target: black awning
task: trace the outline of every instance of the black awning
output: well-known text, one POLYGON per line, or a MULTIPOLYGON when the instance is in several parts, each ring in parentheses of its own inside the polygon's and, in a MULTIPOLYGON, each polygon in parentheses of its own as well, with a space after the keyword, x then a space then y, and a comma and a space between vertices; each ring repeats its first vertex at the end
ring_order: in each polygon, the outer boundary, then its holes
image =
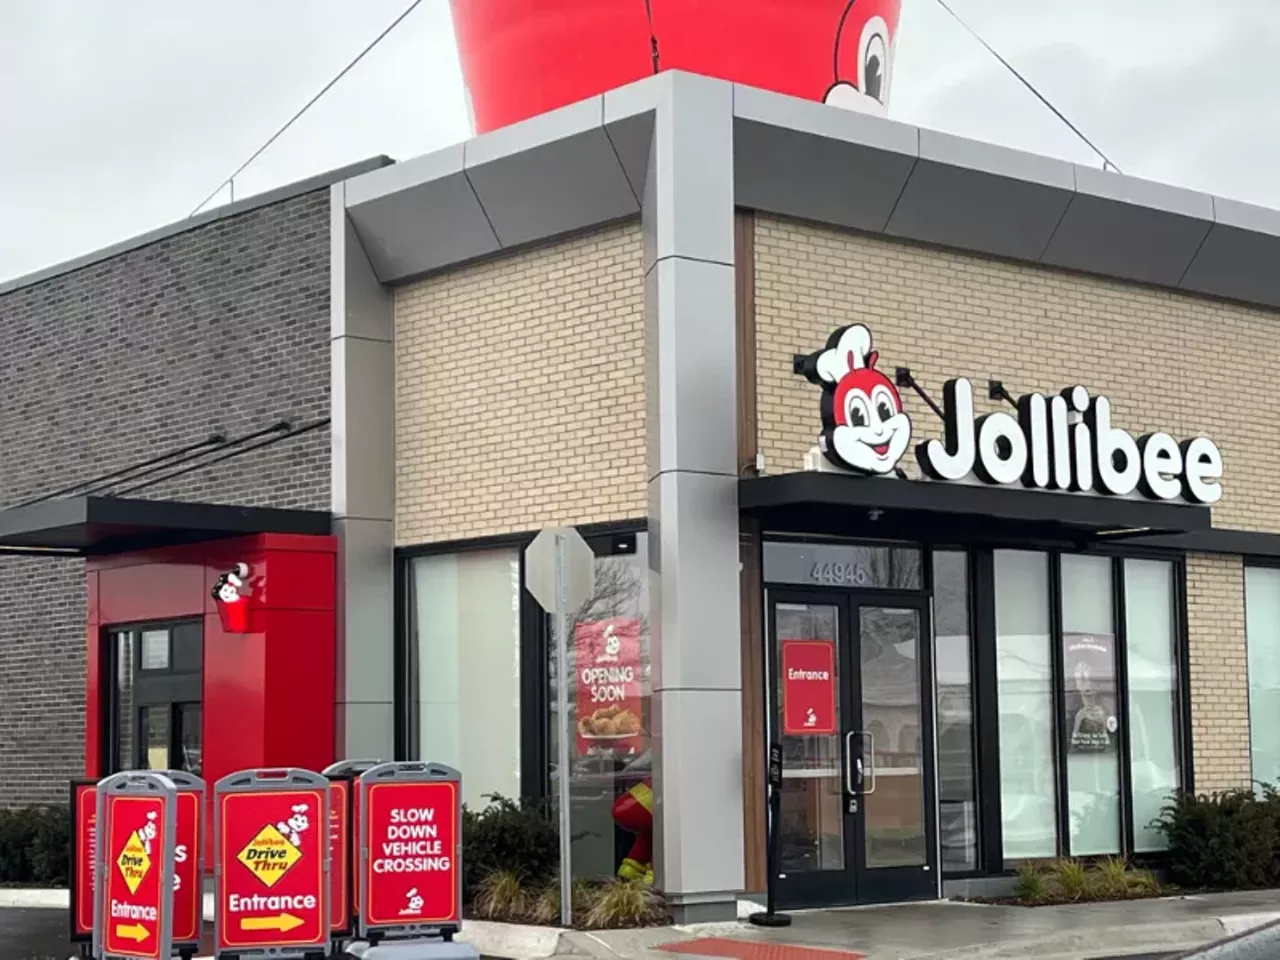
POLYGON ((81 496, 47 501, 0 510, 0 553, 47 554, 79 556, 93 556, 263 533, 323 535, 331 533, 331 516, 326 512, 119 498, 104 496, 81 496))
POLYGON ((806 471, 739 480, 739 508, 774 525, 810 532, 869 533, 868 523, 876 524, 875 529, 929 539, 962 538, 966 540, 1036 539, 1075 542, 1103 539, 1191 534, 1211 530, 1211 512, 1208 506, 1041 491, 1022 488, 864 477, 832 472, 806 471))

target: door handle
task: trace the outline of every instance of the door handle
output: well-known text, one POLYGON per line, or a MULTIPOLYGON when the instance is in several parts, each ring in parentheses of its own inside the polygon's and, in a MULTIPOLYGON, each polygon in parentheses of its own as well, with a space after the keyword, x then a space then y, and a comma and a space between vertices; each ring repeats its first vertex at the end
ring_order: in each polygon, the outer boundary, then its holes
POLYGON ((861 783, 862 773, 862 763, 860 757, 855 758, 852 741, 857 735, 857 731, 850 731, 845 736, 845 784, 847 793, 854 796, 858 792, 854 777, 854 764, 856 759, 857 767, 857 783, 861 783))
POLYGON ((867 759, 869 786, 865 782, 861 793, 865 796, 874 794, 876 786, 876 776, 874 754, 874 737, 870 731, 860 731, 859 736, 865 739, 866 746, 865 753, 867 759))

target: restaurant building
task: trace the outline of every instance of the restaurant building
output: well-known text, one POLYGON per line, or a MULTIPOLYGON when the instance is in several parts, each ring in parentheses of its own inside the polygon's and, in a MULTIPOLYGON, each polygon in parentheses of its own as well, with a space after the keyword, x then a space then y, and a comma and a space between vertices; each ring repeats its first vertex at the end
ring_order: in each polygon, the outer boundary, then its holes
POLYGON ((0 290, 0 314, 30 351, 8 365, 23 403, 0 423, 16 479, 0 519, 0 544, 12 553, 61 552, 84 558, 6 558, 0 756, 9 803, 61 792, 52 779, 139 763, 193 765, 211 780, 241 765, 324 765, 340 756, 426 758, 460 766, 468 804, 493 794, 555 797, 559 776, 571 776, 575 874, 599 876, 648 867, 681 920, 732 916, 736 898, 765 888, 766 746, 783 746, 779 896, 788 907, 933 898, 1007 877, 1020 862, 1053 856, 1160 855, 1151 820, 1170 791, 1226 789, 1276 777, 1280 751, 1268 736, 1280 677, 1280 414, 1264 401, 1278 363, 1280 213, 673 70, 404 163, 375 162, 0 290), (523 549, 541 527, 575 524, 596 553, 595 592, 575 618, 568 678, 557 677, 547 619, 524 587, 523 549), (280 440, 154 486, 93 479, 164 456, 203 465, 231 442, 277 424, 280 440), (558 683, 571 684, 572 770, 556 769, 558 683))

